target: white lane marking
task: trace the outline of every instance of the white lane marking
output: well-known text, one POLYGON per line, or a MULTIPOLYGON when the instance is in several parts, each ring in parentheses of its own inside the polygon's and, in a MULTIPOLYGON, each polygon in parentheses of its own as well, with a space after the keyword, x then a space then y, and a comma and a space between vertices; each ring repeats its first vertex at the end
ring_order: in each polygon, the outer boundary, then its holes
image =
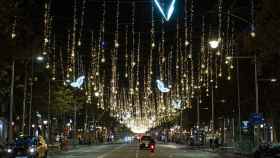
POLYGON ((118 150, 126 145, 127 144, 124 144, 115 148, 109 152, 106 153, 102 155, 97 156, 97 158, 104 158, 108 156, 110 154, 118 150))
POLYGON ((140 157, 139 156, 139 148, 137 148, 136 153, 136 158, 140 157))

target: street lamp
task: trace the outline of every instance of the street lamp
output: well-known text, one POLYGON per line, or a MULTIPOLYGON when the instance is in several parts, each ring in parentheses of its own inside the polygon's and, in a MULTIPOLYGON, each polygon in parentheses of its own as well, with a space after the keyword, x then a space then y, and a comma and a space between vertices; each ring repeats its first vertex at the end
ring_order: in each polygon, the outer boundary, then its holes
MULTIPOLYGON (((13 122, 13 115, 14 97, 14 89, 15 71, 15 66, 16 60, 22 60, 31 59, 32 61, 32 73, 31 71, 32 78, 33 80, 33 57, 29 58, 15 58, 12 60, 11 69, 11 78, 10 93, 10 97, 9 114, 9 128, 8 141, 11 142, 12 142, 13 138, 12 125, 11 123, 13 122)), ((26 99, 27 83, 27 75, 26 68, 28 67, 25 67, 25 78, 24 85, 25 83, 24 92, 23 107, 24 111, 23 109, 22 126, 22 130, 24 130, 25 114, 25 103, 26 99)), ((44 59, 44 57, 40 55, 36 57, 37 62, 38 61, 43 61, 44 59)), ((32 104, 32 85, 31 87, 31 92, 30 105, 33 105, 32 104)), ((29 127, 31 126, 30 124, 29 127)), ((31 106, 30 107, 31 110, 31 106)), ((30 114, 30 111, 29 112, 30 114)))

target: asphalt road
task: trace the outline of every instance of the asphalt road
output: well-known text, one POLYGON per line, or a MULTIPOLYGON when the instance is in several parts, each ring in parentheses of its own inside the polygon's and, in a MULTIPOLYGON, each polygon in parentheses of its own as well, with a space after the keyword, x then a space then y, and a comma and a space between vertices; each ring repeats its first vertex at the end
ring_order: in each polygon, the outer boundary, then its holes
POLYGON ((88 146, 80 147, 66 152, 54 154, 54 153, 49 155, 49 158, 225 158, 223 157, 230 158, 240 158, 240 156, 232 155, 234 154, 222 153, 215 153, 198 150, 192 150, 185 148, 181 146, 171 145, 167 145, 159 144, 157 145, 155 153, 151 153, 147 150, 139 150, 138 145, 136 144, 122 144, 116 145, 108 145, 88 146))

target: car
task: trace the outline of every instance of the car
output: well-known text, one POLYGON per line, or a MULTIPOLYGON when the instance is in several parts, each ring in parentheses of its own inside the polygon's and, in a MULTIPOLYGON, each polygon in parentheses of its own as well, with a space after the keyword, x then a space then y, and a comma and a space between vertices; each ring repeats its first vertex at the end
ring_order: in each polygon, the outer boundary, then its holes
POLYGON ((257 158, 280 158, 280 145, 278 144, 273 145, 265 143, 266 144, 260 144, 257 149, 254 153, 254 157, 257 158))
POLYGON ((21 137, 17 137, 14 144, 10 145, 6 151, 9 158, 46 158, 48 149, 46 142, 42 136, 35 137, 33 136, 19 136, 21 137))
POLYGON ((142 136, 140 140, 140 150, 144 149, 148 149, 153 152, 154 152, 155 148, 155 143, 154 139, 150 136, 142 136))

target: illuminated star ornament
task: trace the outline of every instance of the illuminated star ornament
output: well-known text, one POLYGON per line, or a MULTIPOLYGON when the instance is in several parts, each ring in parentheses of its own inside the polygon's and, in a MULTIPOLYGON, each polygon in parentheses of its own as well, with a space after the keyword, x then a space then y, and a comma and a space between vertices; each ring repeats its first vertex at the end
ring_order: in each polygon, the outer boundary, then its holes
POLYGON ((172 100, 172 104, 175 109, 181 109, 181 105, 182 101, 179 99, 174 99, 176 100, 172 100))
POLYGON ((168 8, 167 15, 164 10, 160 4, 158 0, 154 0, 154 1, 160 12, 166 21, 169 21, 175 9, 175 1, 177 0, 172 0, 172 1, 169 7, 168 8))
POLYGON ((163 93, 166 93, 170 91, 170 89, 166 87, 165 87, 164 83, 160 80, 156 80, 158 89, 163 93))
POLYGON ((73 88, 81 88, 81 87, 84 82, 85 76, 79 76, 81 77, 77 78, 78 79, 70 84, 73 88))

